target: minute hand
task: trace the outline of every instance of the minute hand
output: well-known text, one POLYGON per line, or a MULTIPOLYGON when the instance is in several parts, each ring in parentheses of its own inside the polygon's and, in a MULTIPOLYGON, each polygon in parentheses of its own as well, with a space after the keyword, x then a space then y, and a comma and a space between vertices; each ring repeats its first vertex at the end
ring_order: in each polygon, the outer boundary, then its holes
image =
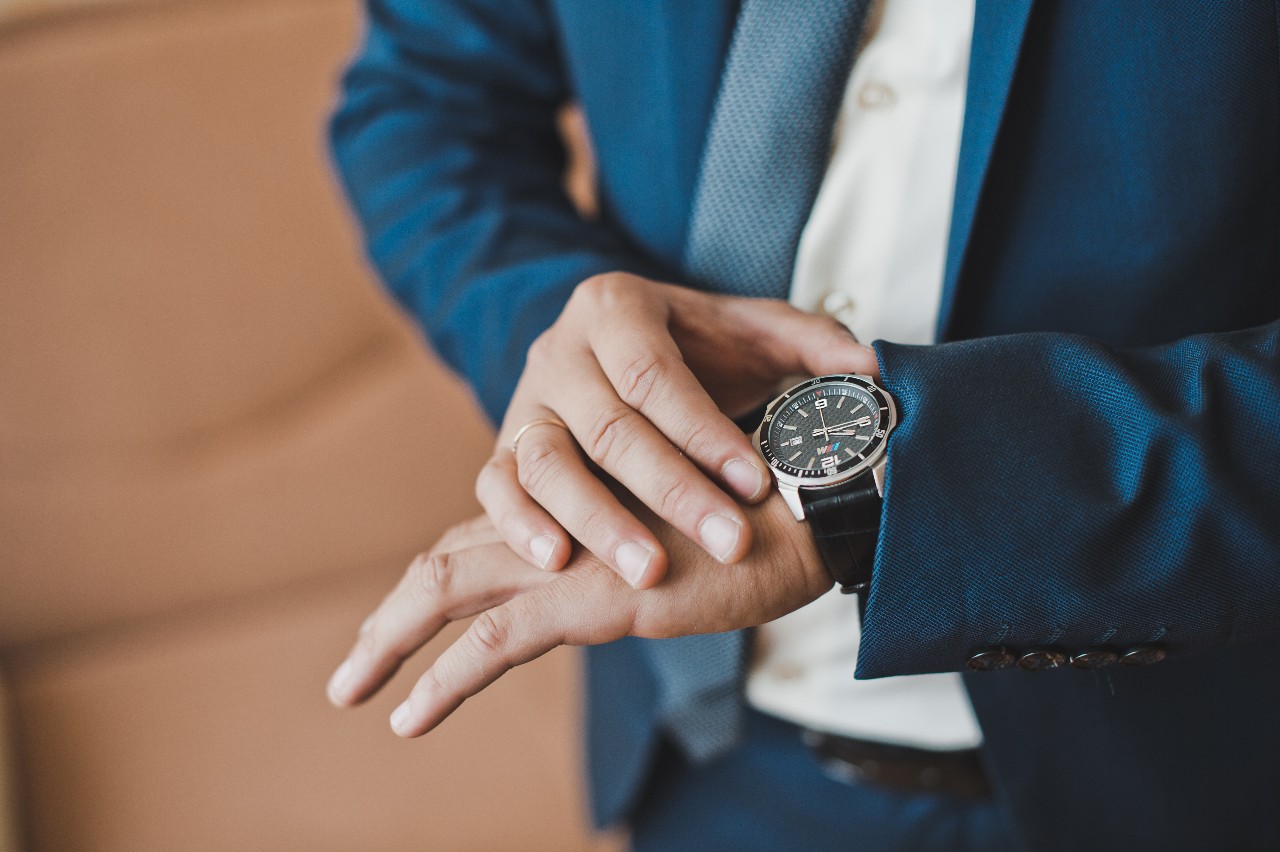
POLYGON ((861 426, 870 425, 870 417, 865 417, 859 419, 840 424, 836 424, 824 427, 826 429, 817 429, 813 430, 813 436, 817 437, 824 432, 828 432, 853 426, 861 426))

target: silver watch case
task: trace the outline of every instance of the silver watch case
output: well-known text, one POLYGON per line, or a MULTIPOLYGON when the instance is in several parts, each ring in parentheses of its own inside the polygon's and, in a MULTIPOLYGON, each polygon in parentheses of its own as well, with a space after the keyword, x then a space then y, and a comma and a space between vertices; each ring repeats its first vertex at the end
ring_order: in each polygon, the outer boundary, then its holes
POLYGON ((861 374, 838 374, 812 378, 795 385, 777 397, 767 406, 761 422, 753 434, 753 444, 757 452, 772 470, 778 489, 797 521, 803 521, 805 517, 799 494, 800 489, 820 491, 837 487, 855 478, 870 469, 878 491, 883 494, 885 468, 887 457, 887 442, 897 423, 896 404, 891 395, 870 376, 861 374), (792 397, 817 385, 829 382, 841 382, 861 384, 884 401, 888 416, 883 420, 885 433, 865 459, 848 469, 820 479, 797 477, 780 470, 770 461, 761 446, 762 437, 775 412, 792 397))

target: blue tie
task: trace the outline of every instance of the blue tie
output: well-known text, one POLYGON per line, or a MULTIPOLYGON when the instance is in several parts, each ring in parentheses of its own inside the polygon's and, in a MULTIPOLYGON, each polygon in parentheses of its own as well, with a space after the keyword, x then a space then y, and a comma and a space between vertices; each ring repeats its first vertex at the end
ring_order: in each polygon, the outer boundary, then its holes
POLYGON ((709 290, 738 295, 786 299, 789 292, 798 243, 828 164, 832 142, 832 130, 871 0, 810 0, 800 3, 783 0, 744 0, 731 46, 701 164, 686 252, 686 270, 709 290))
MULTIPOLYGON (((690 277, 711 291, 738 295, 785 298, 789 291, 797 246, 829 159, 833 126, 871 0, 744 0, 736 25, 701 164, 685 264, 690 277)), ((740 687, 746 643, 745 631, 652 641, 645 645, 658 681, 660 710, 665 728, 692 762, 706 762, 730 749, 741 737, 743 717, 740 687)))

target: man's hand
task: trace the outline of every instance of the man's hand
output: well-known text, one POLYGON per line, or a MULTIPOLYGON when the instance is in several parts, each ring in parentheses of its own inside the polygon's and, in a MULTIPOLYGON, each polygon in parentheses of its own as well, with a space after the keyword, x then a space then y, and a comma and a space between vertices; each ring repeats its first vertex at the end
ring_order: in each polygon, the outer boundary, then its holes
POLYGON ((504 540, 532 565, 555 571, 566 564, 575 539, 636 588, 655 586, 667 569, 667 553, 659 539, 616 498, 589 463, 593 462, 662 519, 724 563, 739 561, 750 549, 752 532, 744 510, 721 486, 748 503, 764 498, 770 481, 767 468, 730 417, 745 414, 775 393, 779 382, 791 376, 846 372, 875 373, 875 356, 834 319, 807 314, 778 301, 717 296, 619 273, 595 277, 580 285, 557 322, 535 342, 498 437, 495 452, 477 480, 476 494, 504 540), (557 418, 569 428, 540 423, 521 434, 516 453, 511 452, 512 440, 526 423, 557 418))
POLYGON ((670 576, 659 588, 637 592, 592 554, 580 549, 564 570, 555 575, 537 570, 511 551, 485 517, 455 527, 431 552, 416 559, 398 586, 363 624, 356 645, 330 681, 329 697, 339 707, 362 702, 380 689, 406 659, 451 621, 479 614, 464 635, 438 657, 390 719, 394 731, 404 737, 420 736, 435 727, 467 698, 480 692, 509 669, 534 659, 560 645, 601 644, 629 635, 655 638, 724 631, 759 625, 803 606, 831 588, 832 581, 823 568, 809 530, 795 520, 778 495, 746 511, 759 536, 750 555, 732 566, 713 560, 672 529, 638 508, 637 513, 654 528, 672 555, 670 576))

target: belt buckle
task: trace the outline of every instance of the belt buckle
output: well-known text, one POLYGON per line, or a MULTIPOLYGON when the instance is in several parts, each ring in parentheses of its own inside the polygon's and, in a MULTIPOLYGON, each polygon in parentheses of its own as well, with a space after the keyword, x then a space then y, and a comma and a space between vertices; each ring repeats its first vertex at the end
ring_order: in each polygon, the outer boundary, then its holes
POLYGON ((878 774, 879 768, 878 764, 864 768, 852 762, 833 755, 823 755, 820 750, 825 738, 822 733, 809 729, 802 729, 801 738, 822 773, 832 780, 851 786, 861 782, 873 780, 874 774, 878 774))
MULTIPOLYGON (((873 756, 855 760, 837 753, 828 746, 838 737, 807 729, 802 729, 802 741, 809 750, 821 772, 830 779, 847 785, 866 784, 892 792, 925 795, 944 793, 945 774, 941 767, 927 764, 917 767, 914 778, 894 777, 885 777, 885 766, 873 756)), ((971 790, 952 790, 951 793, 966 797, 986 797, 971 790)))

